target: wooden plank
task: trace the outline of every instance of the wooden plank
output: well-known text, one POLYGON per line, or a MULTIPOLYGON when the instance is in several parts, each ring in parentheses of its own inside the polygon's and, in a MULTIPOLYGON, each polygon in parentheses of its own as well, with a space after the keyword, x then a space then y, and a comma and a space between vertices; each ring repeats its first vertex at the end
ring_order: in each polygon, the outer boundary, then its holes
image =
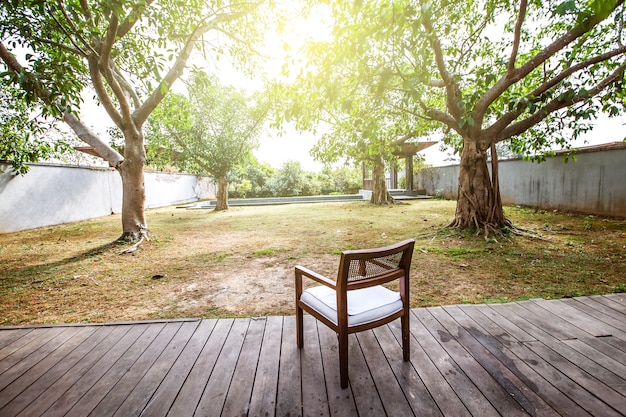
POLYGON ((408 403, 403 391, 400 387, 390 366, 373 332, 369 330, 363 332, 357 333, 357 337, 373 380, 379 395, 387 416, 409 416, 414 413, 408 403))
POLYGON ((255 377, 258 371, 257 367, 266 325, 266 318, 252 318, 247 330, 243 344, 233 375, 233 379, 225 399, 222 415, 227 416, 247 416, 249 409, 255 377))
MULTIPOLYGON (((621 379, 614 373, 615 369, 620 370, 624 365, 612 360, 605 355, 589 346, 577 339, 561 341, 536 326, 528 325, 526 328, 534 338, 577 365, 591 375, 602 381, 607 381, 609 384, 618 383, 621 379), (572 348, 575 342, 580 346, 577 348, 572 348)), ((606 342, 606 338, 602 338, 602 342, 606 342)), ((591 339, 597 342, 597 339, 591 339)), ((532 341, 527 342, 532 344, 532 341)))
MULTIPOLYGON (((585 342, 578 339, 563 341, 563 343, 580 355, 569 360, 586 370, 589 373, 602 380, 607 381, 611 384, 616 383, 614 376, 618 376, 621 379, 626 380, 626 353, 615 349, 615 355, 608 355, 585 342)), ((608 338, 603 337, 598 343, 606 343, 608 338)), ((606 351, 606 346, 601 350, 606 351)))
MULTIPOLYGON (((605 408, 602 402, 592 395, 573 380, 564 374, 557 368, 558 364, 551 364, 548 358, 544 358, 535 353, 525 345, 524 348, 517 346, 513 351, 517 356, 532 367, 535 371, 541 375, 555 387, 584 410, 593 415, 596 409, 601 410, 605 408)), ((522 323, 526 322, 526 328, 531 332, 534 325, 526 321, 528 310, 520 306, 520 302, 495 306, 511 315, 506 317, 517 323, 522 323)), ((543 323, 550 318, 556 316, 544 316, 543 323)), ((607 416, 615 415, 607 410, 607 416)), ((524 342, 527 344, 533 342, 524 342)))
MULTIPOLYGON (((423 326, 412 312, 410 321, 411 333, 411 363, 443 415, 450 416, 457 416, 462 417, 471 415, 461 400, 433 362, 418 339, 425 330, 423 326)), ((401 332, 399 327, 390 327, 390 329, 397 340, 401 340, 401 332)))
POLYGON ((317 327, 317 320, 309 315, 305 315, 303 324, 304 328, 304 346, 301 351, 302 399, 302 409, 303 416, 328 416, 330 412, 328 405, 327 395, 322 362, 317 327))
POLYGON ((34 330, 34 328, 23 328, 9 329, 0 327, 0 350, 4 349, 7 346, 13 343, 26 335, 34 330))
MULTIPOLYGON (((584 332, 564 320, 562 320, 555 316, 550 314, 546 314, 546 310, 542 308, 531 300, 514 303, 502 304, 503 308, 507 308, 511 307, 516 309, 516 314, 539 327, 540 327, 560 340, 572 339, 579 336, 584 332)), ((489 307, 500 306, 498 305, 489 305, 489 307)))
POLYGON ((54 338, 68 329, 61 327, 39 329, 37 332, 30 332, 12 343, 0 349, 0 378, 2 378, 2 374, 13 367, 23 359, 27 357, 33 352, 40 348, 54 338))
POLYGON ((184 416, 193 412, 200 400, 205 389, 210 376, 214 369, 227 337, 234 323, 234 319, 222 319, 217 322, 210 335, 200 354, 196 360, 190 372, 167 414, 169 416, 175 417, 184 416))
MULTIPOLYGON (((348 339, 349 363, 348 362, 349 376, 349 387, 352 391, 359 416, 386 416, 385 410, 370 373, 358 340, 354 334, 350 334, 348 339)), ((339 363, 337 354, 337 367, 339 363)))
POLYGON ((526 345, 538 355, 540 356, 586 391, 584 395, 588 395, 587 400, 581 400, 587 402, 591 397, 595 402, 596 398, 613 408, 613 411, 607 407, 602 407, 602 404, 590 404, 587 410, 591 413, 600 414, 606 416, 620 416, 619 410, 626 411, 626 397, 621 395, 599 380, 581 369, 575 364, 567 360, 562 356, 550 349, 541 342, 527 342, 526 345))
MULTIPOLYGON (((470 343, 474 341, 463 328, 440 306, 426 309, 431 316, 424 314, 422 320, 431 331, 435 329, 440 336, 440 344, 450 356, 463 370, 468 377, 490 403, 501 415, 512 416, 526 416, 527 412, 522 405, 529 405, 527 401, 523 404, 516 402, 512 395, 522 393, 517 389, 512 392, 505 390, 501 384, 488 372, 482 366, 461 342, 470 343)), ((482 359, 486 360, 490 356, 485 350, 477 349, 473 351, 478 357, 482 353, 482 359)), ((507 388, 513 388, 509 384, 507 388)))
MULTIPOLYGON (((113 415, 122 417, 129 416, 138 416, 150 400, 173 365, 178 358, 198 327, 200 321, 194 322, 185 322, 178 329, 174 336, 164 348, 152 365, 147 364, 142 368, 149 368, 138 382, 113 415)), ((180 386, 170 385, 169 389, 177 392, 180 386)), ((110 409, 115 409, 113 405, 110 409)), ((153 353, 156 357, 157 352, 153 353)))
POLYGON ((399 321, 394 321, 387 326, 383 326, 373 329, 374 333, 382 349, 400 387, 403 391, 406 399, 414 415, 418 415, 422 417, 441 417, 442 414, 411 362, 404 362, 402 349, 399 341, 394 336, 391 329, 394 328, 399 334, 401 333, 399 321))
POLYGON ((301 356, 302 350, 297 347, 296 340, 296 325, 295 316, 289 316, 283 318, 283 329, 281 343, 281 348, 276 403, 276 416, 301 417, 302 415, 301 356))
MULTIPOLYGON (((64 329, 57 329, 55 336, 44 343, 38 345, 35 341, 29 343, 28 348, 20 349, 19 351, 2 361, 2 367, 10 365, 10 368, 6 369, 0 376, 0 390, 4 389, 10 384, 15 383, 17 379, 21 377, 39 363, 46 360, 47 357, 53 354, 77 333, 80 330, 76 328, 68 328, 64 329), (31 351, 27 356, 21 357, 26 351, 31 351)), ((43 366, 48 365, 45 361, 43 366)))
MULTIPOLYGON (((590 415, 571 399, 558 390, 550 381, 534 369, 531 365, 538 362, 534 359, 525 360, 524 351, 528 349, 523 342, 511 339, 507 330, 516 325, 518 321, 523 319, 510 312, 504 310, 501 305, 492 305, 485 309, 484 306, 460 306, 458 307, 485 330, 487 334, 474 334, 475 338, 484 346, 521 381, 527 387, 534 392, 551 407, 562 415, 581 416, 588 416, 590 415)), ((529 335, 525 330, 523 334, 529 335)))
POLYGON ((114 356, 116 347, 123 347, 126 339, 127 347, 140 335, 147 329, 147 325, 137 325, 133 326, 102 327, 96 334, 103 338, 100 340, 96 339, 96 346, 82 357, 79 352, 73 360, 69 361, 67 369, 60 368, 59 372, 55 372, 48 377, 54 379, 54 383, 39 395, 36 383, 21 395, 20 400, 31 403, 19 415, 34 416, 41 415, 44 411, 53 406, 55 402, 64 402, 71 407, 78 397, 70 395, 72 386, 94 367, 95 363, 102 363, 103 359, 114 356))
POLYGON ((618 312, 625 313, 624 306, 623 302, 620 302, 621 299, 622 301, 624 296, 620 297, 616 294, 612 295, 601 295, 591 296, 590 298, 595 301, 604 305, 618 312))
POLYGON ((621 311, 622 311, 626 312, 626 293, 621 293, 606 294, 601 296, 602 297, 621 304, 621 311))
MULTIPOLYGON (((199 402, 194 415, 201 416, 219 416, 222 411, 227 393, 232 380, 232 376, 243 344, 245 335, 251 319, 235 319, 209 378, 204 392, 199 402)), ((188 415, 188 412, 178 415, 188 415)))
MULTIPOLYGON (((462 311, 458 306, 450 306, 439 310, 431 311, 435 317, 451 334, 455 334, 458 342, 467 350, 498 385, 508 398, 504 400, 501 393, 499 398, 489 398, 502 415, 525 415, 558 416, 559 414, 521 380, 484 346, 480 343, 480 339, 490 339, 491 335, 469 316, 462 311), (512 407, 508 401, 514 401, 517 406, 512 407), (445 311, 447 315, 442 314, 441 311, 445 311)), ((479 370, 476 377, 483 378, 479 370)), ((463 366, 464 371, 467 366, 463 366)), ((484 388, 489 389, 488 385, 484 388)))
MULTIPOLYGON (((46 352, 41 356, 34 356, 32 362, 30 358, 27 360, 35 365, 31 367, 23 373, 9 385, 0 391, 0 409, 29 387, 36 381, 62 360, 95 332, 95 327, 77 328, 74 333, 62 333, 66 337, 64 341, 59 341, 60 343, 57 348, 50 352, 46 352)), ((8 412, 6 408, 4 412, 8 412)), ((23 360, 20 364, 24 363, 23 360)))
POLYGON ((596 337, 564 320, 553 314, 545 314, 546 310, 533 303, 511 303, 501 305, 501 309, 508 312, 514 312, 516 316, 522 318, 522 320, 517 320, 516 324, 529 332, 534 332, 535 336, 538 334, 548 334, 562 341, 578 339, 593 347, 597 350, 609 356, 613 355, 619 351, 606 342, 607 337, 596 337), (564 331, 556 331, 555 328, 559 328, 564 331), (567 334, 567 338, 562 336, 567 334))
POLYGON ((354 398, 351 389, 341 389, 341 385, 339 367, 338 339, 336 334, 331 329, 324 325, 318 325, 318 332, 320 340, 321 351, 324 375, 325 375, 330 415, 334 417, 349 417, 357 415, 357 410, 354 398))
POLYGON ((260 353, 250 404, 248 415, 253 416, 273 416, 276 408, 276 404, 278 380, 281 349, 283 318, 279 316, 269 316, 267 320, 260 353))
POLYGON ((411 321, 412 332, 416 329, 416 337, 420 342, 426 352, 461 400, 472 415, 489 416, 496 416, 500 414, 496 410, 489 402, 462 369, 449 355, 441 344, 451 340, 452 336, 447 332, 442 332, 436 328, 432 328, 428 325, 433 325, 432 317, 428 311, 421 309, 414 311, 416 319, 411 321))
POLYGON ((166 416, 191 371, 216 324, 217 320, 213 319, 211 320, 202 320, 199 324, 178 358, 156 391, 143 411, 142 414, 146 416, 166 416))
MULTIPOLYGON (((182 322, 171 322, 165 324, 150 344, 142 348, 138 357, 132 352, 132 360, 126 361, 127 355, 122 356, 123 361, 116 363, 84 397, 87 401, 79 403, 68 412, 67 416, 74 416, 78 417, 87 415, 98 416, 108 416, 113 414, 130 394, 144 376, 150 369, 183 324, 182 322)), ((128 352, 136 350, 132 346, 128 352)))
MULTIPOLYGON (((70 387, 57 400, 47 411, 47 415, 65 415, 82 400, 87 401, 91 398, 88 394, 94 385, 100 381, 111 372, 117 371, 121 374, 130 367, 135 360, 158 334, 165 324, 154 324, 139 327, 135 332, 133 327, 113 347, 70 387)), ((99 401, 100 397, 94 397, 95 402, 88 411, 82 413, 86 417, 99 401)), ((115 382, 109 380, 109 390, 115 382)))
POLYGON ((621 311, 621 309, 616 309, 609 306, 599 301, 599 297, 578 297, 573 299, 580 303, 584 304, 594 309, 599 311, 603 314, 611 317, 619 321, 626 321, 626 311, 621 311))
POLYGON ((600 322, 605 323, 613 328, 621 329, 626 321, 626 316, 622 319, 617 319, 594 308, 586 304, 582 303, 576 299, 571 298, 569 299, 563 299, 559 301, 563 303, 574 309, 578 310, 581 314, 585 314, 594 320, 600 322))
POLYGON ((611 326, 592 317, 579 310, 572 307, 560 300, 545 300, 537 299, 532 301, 544 309, 551 319, 554 316, 569 323, 571 325, 582 330, 591 335, 597 337, 610 336, 612 335, 626 341, 626 332, 618 328, 611 326))

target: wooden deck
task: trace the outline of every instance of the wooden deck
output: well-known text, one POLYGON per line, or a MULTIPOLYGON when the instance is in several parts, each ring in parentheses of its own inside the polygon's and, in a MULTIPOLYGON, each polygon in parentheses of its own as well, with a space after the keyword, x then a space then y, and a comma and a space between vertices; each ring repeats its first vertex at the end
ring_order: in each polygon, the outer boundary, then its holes
POLYGON ((616 294, 550 301, 536 300, 497 305, 464 305, 413 310, 411 321, 412 342, 410 362, 402 362, 398 322, 350 337, 350 388, 339 390, 337 339, 329 330, 305 315, 305 349, 295 347, 295 317, 177 321, 15 328, 0 328, 0 416, 206 416, 455 416, 626 416, 626 295, 616 294))

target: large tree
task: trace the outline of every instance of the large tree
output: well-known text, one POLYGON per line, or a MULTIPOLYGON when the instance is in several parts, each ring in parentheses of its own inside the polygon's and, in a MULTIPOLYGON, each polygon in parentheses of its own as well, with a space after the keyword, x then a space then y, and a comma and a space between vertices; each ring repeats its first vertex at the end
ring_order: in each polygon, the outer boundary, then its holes
POLYGON ((43 114, 61 119, 67 123, 79 138, 88 144, 120 173, 123 186, 122 220, 123 240, 138 240, 148 233, 144 210, 145 193, 143 175, 145 157, 143 125, 183 72, 195 48, 213 59, 226 52, 230 57, 248 59, 253 39, 260 38, 259 26, 253 23, 252 15, 263 1, 158 0, 66 0, 62 1, 24 0, 7 0, 0 4, 0 67, 3 85, 20 86, 14 99, 26 101, 33 108, 39 108, 43 114), (93 88, 100 104, 125 137, 123 155, 89 129, 77 115, 86 86, 93 88))
POLYGON ((252 151, 255 147, 267 114, 267 102, 260 99, 260 94, 256 94, 256 99, 230 86, 221 85, 216 78, 198 71, 193 74, 188 85, 188 95, 174 94, 166 98, 159 108, 151 117, 148 141, 155 140, 161 144, 164 136, 170 147, 180 151, 176 158, 175 164, 187 172, 199 174, 208 174, 216 178, 218 185, 217 199, 215 211, 228 210, 228 176, 239 166, 250 159, 252 151))
POLYGON ((333 39, 323 48, 316 46, 318 64, 311 70, 332 78, 337 68, 352 68, 352 71, 340 70, 348 85, 378 82, 379 91, 394 92, 387 95, 389 105, 416 119, 437 123, 443 127, 446 142, 458 144, 461 156, 457 207, 453 227, 489 229, 510 225, 502 212, 497 177, 496 144, 509 140, 515 152, 536 156, 556 145, 566 145, 580 133, 589 129, 591 121, 600 113, 618 114, 623 111, 625 57, 623 0, 565 0, 552 2, 519 0, 468 0, 439 2, 406 0, 364 1, 357 2, 330 2, 334 21, 333 39), (493 175, 488 172, 487 155, 492 150, 493 175))

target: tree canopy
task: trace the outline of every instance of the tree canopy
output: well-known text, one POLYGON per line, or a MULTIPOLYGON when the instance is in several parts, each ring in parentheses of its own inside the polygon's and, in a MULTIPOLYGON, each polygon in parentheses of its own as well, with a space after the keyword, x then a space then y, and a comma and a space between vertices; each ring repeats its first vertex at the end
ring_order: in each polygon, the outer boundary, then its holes
MULTIPOLYGON (((419 137, 441 127, 445 143, 456 144, 461 151, 458 202, 453 226, 488 229, 510 225, 503 215, 497 182, 496 144, 508 140, 515 152, 536 158, 556 145, 566 145, 587 129, 600 112, 616 116, 624 111, 623 77, 626 64, 623 27, 624 11, 623 0, 568 0, 553 2, 518 0, 411 1, 407 0, 328 2, 321 0, 314 4, 327 4, 332 12, 332 36, 330 40, 309 45, 307 52, 311 63, 297 82, 310 103, 299 116, 302 105, 296 102, 293 114, 306 122, 308 118, 321 119, 319 109, 352 109, 358 92, 364 91, 384 103, 379 105, 393 121, 395 138, 419 137), (492 173, 487 170, 487 153, 490 149, 495 156, 492 173)), ((324 143, 325 152, 332 152, 338 141, 324 143)), ((357 119, 351 118, 349 123, 353 130, 358 130, 357 119)), ((374 118, 379 115, 370 108, 369 115, 374 118)), ((369 149, 377 152, 371 141, 369 149)))
POLYGON ((135 240, 147 235, 148 230, 144 214, 145 189, 143 184, 144 150, 143 125, 186 68, 194 50, 200 52, 205 60, 227 56, 240 64, 254 61, 254 46, 263 38, 265 22, 272 16, 260 7, 265 1, 156 0, 140 1, 127 0, 123 1, 101 0, 90 2, 79 0, 52 1, 36 0, 10 0, 0 3, 0 40, 1 84, 12 87, 13 99, 25 103, 30 111, 37 109, 42 115, 63 119, 79 138, 93 147, 94 151, 119 171, 123 185, 122 226, 124 239, 135 240), (100 104, 124 136, 124 155, 120 153, 103 138, 91 131, 77 115, 87 85, 91 88, 100 104))
POLYGON ((148 142, 154 141, 180 151, 176 156, 176 165, 187 172, 214 176, 218 181, 218 199, 216 210, 227 209, 228 175, 240 165, 249 160, 265 121, 269 105, 257 94, 256 100, 233 87, 221 85, 219 81, 203 72, 195 71, 188 84, 188 96, 177 94, 169 95, 150 118, 150 128, 147 137, 148 142))

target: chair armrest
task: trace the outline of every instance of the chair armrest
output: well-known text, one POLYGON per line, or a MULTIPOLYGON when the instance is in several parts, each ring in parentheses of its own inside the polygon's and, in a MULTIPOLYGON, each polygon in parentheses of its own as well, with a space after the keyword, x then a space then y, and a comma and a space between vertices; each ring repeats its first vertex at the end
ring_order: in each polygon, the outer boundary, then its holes
POLYGON ((296 280, 301 282, 302 276, 307 277, 319 283, 327 286, 334 289, 336 288, 336 283, 330 279, 305 267, 297 265, 295 269, 296 280))

